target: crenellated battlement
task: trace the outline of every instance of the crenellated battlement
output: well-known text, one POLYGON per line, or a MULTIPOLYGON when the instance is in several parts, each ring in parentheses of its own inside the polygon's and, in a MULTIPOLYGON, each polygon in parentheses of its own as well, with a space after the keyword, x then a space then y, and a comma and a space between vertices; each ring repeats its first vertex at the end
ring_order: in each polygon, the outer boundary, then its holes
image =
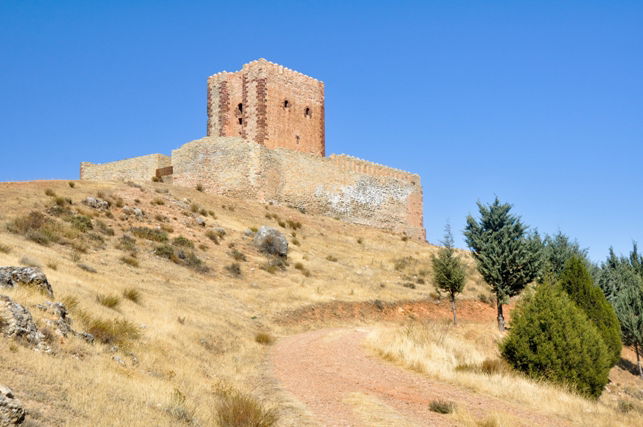
POLYGON ((198 186, 206 191, 237 197, 276 202, 299 207, 307 212, 330 216, 346 221, 394 231, 421 239, 426 238, 423 223, 423 192, 419 175, 343 154, 325 157, 325 125, 324 82, 262 58, 244 64, 240 71, 224 71, 211 75, 207 82, 207 137, 185 144, 172 152, 172 157, 157 154, 103 164, 81 163, 81 180, 124 180, 141 181, 154 180, 192 188, 198 186))

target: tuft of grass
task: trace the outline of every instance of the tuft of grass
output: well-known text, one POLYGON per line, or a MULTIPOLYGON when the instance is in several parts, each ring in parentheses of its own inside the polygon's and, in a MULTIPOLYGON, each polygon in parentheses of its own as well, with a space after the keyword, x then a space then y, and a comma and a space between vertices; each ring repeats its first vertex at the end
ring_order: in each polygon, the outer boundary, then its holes
POLYGON ((175 388, 169 403, 165 408, 166 412, 175 419, 183 424, 194 424, 195 409, 186 403, 187 400, 185 395, 177 388, 175 388))
POLYGON ((356 240, 358 244, 361 244, 359 245, 363 244, 363 238, 359 237, 360 238, 356 238, 358 239, 356 240))
POLYGON ((161 226, 160 226, 162 230, 168 233, 172 233, 174 232, 174 228, 171 225, 167 224, 161 224, 161 226))
POLYGON ((328 255, 326 258, 327 261, 333 262, 337 262, 338 261, 338 257, 337 259, 336 257, 332 255, 328 255))
POLYGON ((124 298, 133 302, 137 304, 140 302, 141 296, 140 292, 137 289, 133 288, 129 288, 124 290, 122 294, 124 298))
POLYGON ((193 213, 198 213, 200 210, 200 208, 198 204, 194 203, 190 205, 190 211, 193 213))
POLYGON ((196 185, 196 190, 203 193, 204 189, 203 185, 199 183, 199 184, 196 185))
POLYGON ((227 254, 237 261, 243 261, 243 262, 247 261, 247 259, 246 255, 234 248, 227 254))
POLYGON ((73 187, 74 189, 76 185, 75 183, 70 181, 71 182, 68 182, 69 187, 73 189, 73 187))
POLYGON ((158 206, 165 205, 165 201, 161 198, 156 198, 151 201, 152 206, 153 205, 157 205, 158 206))
POLYGON ((403 271, 407 269, 412 266, 416 265, 418 262, 414 257, 410 256, 407 256, 397 259, 396 258, 393 262, 394 269, 397 271, 403 271))
POLYGON ((195 255, 192 251, 188 251, 165 244, 156 247, 153 253, 158 256, 170 260, 176 264, 185 266, 201 273, 205 273, 209 271, 209 268, 204 264, 202 260, 195 255))
POLYGON ((52 190, 53 189, 47 188, 44 193, 48 196, 51 197, 56 197, 56 193, 52 190))
POLYGON ((139 328, 129 321, 124 319, 107 320, 93 317, 84 311, 79 311, 78 316, 85 326, 86 331, 94 336, 95 339, 102 343, 107 344, 118 345, 125 348, 129 342, 140 338, 141 334, 139 328))
POLYGON ((130 255, 128 256, 122 256, 120 259, 121 262, 132 267, 137 268, 140 266, 139 261, 134 257, 130 255))
POLYGON ((30 258, 26 256, 24 256, 20 259, 20 263, 23 265, 33 267, 41 267, 41 266, 40 262, 34 259, 30 258))
POLYGON ((80 263, 76 265, 83 270, 88 272, 91 273, 97 273, 97 270, 94 268, 86 264, 80 263))
POLYGON ((146 227, 135 227, 129 230, 133 234, 137 237, 153 241, 160 242, 168 242, 168 236, 166 232, 162 230, 158 229, 154 229, 146 227))
POLYGON ((274 337, 269 334, 265 332, 260 332, 255 335, 255 342, 256 342, 263 345, 269 345, 274 343, 274 337))
POLYGON ((94 229, 91 218, 85 215, 74 215, 63 219, 71 224, 71 226, 82 233, 85 233, 94 229))
POLYGON ((206 238, 207 237, 211 240, 217 245, 219 245, 219 238, 217 234, 214 230, 209 230, 204 234, 206 234, 206 238))
POLYGON ((96 301, 100 304, 104 306, 109 308, 114 309, 120 304, 120 297, 113 295, 104 295, 100 294, 96 296, 96 301))
POLYGON ((286 222, 288 226, 294 230, 300 229, 302 226, 301 222, 298 221, 288 220, 286 222))
POLYGON ((95 222, 97 230, 101 233, 108 236, 113 236, 116 234, 115 233, 114 229, 109 226, 102 221, 98 220, 95 221, 95 222))
POLYGON ((430 411, 442 414, 448 414, 452 413, 455 409, 455 403, 447 400, 436 399, 430 402, 429 407, 430 411))
POLYGON ((241 276, 242 274, 241 267, 239 263, 233 263, 224 267, 226 271, 228 271, 232 276, 237 278, 241 276))
POLYGON ((48 262, 46 265, 48 268, 55 271, 58 267, 57 263, 53 262, 48 262))
POLYGON ((188 248, 193 249, 194 247, 194 243, 190 240, 183 236, 178 236, 172 240, 172 245, 174 246, 188 248))
POLYGON ((252 396, 230 388, 226 388, 218 391, 218 401, 215 406, 216 414, 216 419, 221 426, 236 426, 271 427, 276 425, 278 420, 277 412, 273 408, 268 409, 261 401, 252 396))
POLYGON ((257 233, 258 232, 258 228, 254 226, 249 228, 253 233, 257 233))
POLYGON ((123 235, 119 240, 118 244, 116 246, 117 249, 128 252, 133 253, 137 252, 136 244, 136 240, 130 236, 128 235, 123 235))
POLYGON ((61 224, 37 211, 32 211, 29 214, 17 217, 7 225, 7 230, 13 233, 22 235, 29 240, 33 241, 44 246, 59 242, 62 238, 64 233, 61 224))
POLYGON ((3 253, 7 254, 11 252, 11 247, 7 245, 1 244, 0 245, 0 252, 3 253))

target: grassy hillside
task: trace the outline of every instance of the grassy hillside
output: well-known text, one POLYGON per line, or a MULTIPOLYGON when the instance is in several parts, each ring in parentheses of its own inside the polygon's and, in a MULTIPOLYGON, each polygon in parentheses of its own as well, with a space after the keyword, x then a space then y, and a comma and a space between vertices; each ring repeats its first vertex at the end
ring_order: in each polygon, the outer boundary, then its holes
MULTIPOLYGON (((303 213, 296 209, 241 201, 158 183, 136 184, 51 181, 0 184, 0 265, 39 265, 48 276, 57 300, 67 304, 75 330, 92 332, 98 340, 92 345, 76 337, 63 338, 48 334, 54 354, 43 354, 3 338, 0 347, 0 383, 11 387, 27 408, 31 425, 173 425, 182 422, 204 425, 216 424, 217 406, 240 391, 267 409, 277 408, 282 424, 293 426, 304 412, 265 372, 265 356, 272 340, 304 329, 365 319, 398 320, 433 317, 431 313, 448 312, 448 305, 437 302, 430 281, 429 259, 436 247, 399 235, 303 213), (264 225, 275 227, 288 236, 290 250, 286 266, 258 251, 252 244, 252 230, 264 225), (90 196, 110 201, 110 209, 94 209, 81 202, 90 196), (395 302, 425 300, 422 306, 395 305, 395 302)), ((463 318, 472 321, 483 312, 493 315, 493 309, 483 302, 491 297, 468 259, 471 274, 462 298, 472 302, 464 309, 463 318)), ((1 288, 0 292, 29 308, 40 328, 47 331, 44 314, 34 306, 50 299, 34 290, 24 287, 11 290, 1 288)))

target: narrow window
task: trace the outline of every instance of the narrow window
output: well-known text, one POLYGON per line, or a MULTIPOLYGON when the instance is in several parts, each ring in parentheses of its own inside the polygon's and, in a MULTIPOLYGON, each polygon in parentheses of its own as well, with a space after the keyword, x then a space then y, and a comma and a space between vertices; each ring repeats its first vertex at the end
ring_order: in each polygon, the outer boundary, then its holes
POLYGON ((283 104, 284 108, 288 108, 289 106, 289 102, 288 100, 284 100, 283 104))
POLYGON ((238 110, 239 112, 243 112, 243 104, 241 103, 239 103, 237 109, 238 107, 238 110))
POLYGON ((300 136, 297 135, 296 138, 296 144, 299 145, 300 141, 300 136))
POLYGON ((238 121, 239 124, 243 124, 243 118, 239 118, 238 121))
POLYGON ((306 107, 304 111, 305 118, 306 117, 310 117, 312 116, 311 109, 308 107, 306 107))

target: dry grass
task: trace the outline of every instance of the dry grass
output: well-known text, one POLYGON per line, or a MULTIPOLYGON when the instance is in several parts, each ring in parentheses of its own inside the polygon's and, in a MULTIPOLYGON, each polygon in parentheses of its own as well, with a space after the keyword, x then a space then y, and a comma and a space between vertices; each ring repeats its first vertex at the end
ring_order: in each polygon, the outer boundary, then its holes
POLYGON ((277 412, 274 409, 266 408, 264 404, 254 397, 230 388, 226 388, 218 392, 219 401, 216 405, 216 419, 221 427, 240 427, 244 426, 263 427, 270 427, 276 424, 278 420, 277 412))
POLYGON ((97 295, 96 300, 98 303, 104 306, 109 308, 114 309, 120 304, 120 299, 118 296, 112 295, 97 295))
MULTIPOLYGON (((427 268, 434 247, 411 240, 403 243, 397 235, 322 217, 301 214, 296 210, 272 205, 270 209, 280 216, 302 224, 296 235, 304 244, 290 247, 288 260, 303 264, 315 274, 305 279, 299 269, 287 268, 284 260, 265 257, 243 233, 250 224, 269 225, 263 205, 231 199, 180 187, 169 187, 165 205, 158 205, 144 217, 125 216, 119 206, 113 205, 109 214, 97 211, 91 219, 94 228, 104 239, 104 244, 72 245, 66 242, 85 242, 83 234, 61 218, 44 213, 53 202, 43 191, 49 187, 60 197, 73 199, 72 209, 77 209, 81 200, 100 191, 114 199, 121 198, 126 206, 151 206, 158 183, 135 184, 80 182, 72 189, 66 181, 10 184, 0 183, 0 197, 5 202, 0 208, 0 243, 14 249, 8 253, 0 252, 0 265, 17 265, 23 255, 58 266, 46 271, 57 300, 66 303, 75 329, 96 334, 96 344, 90 346, 78 337, 58 338, 59 350, 55 357, 0 343, 0 377, 26 405, 37 423, 59 425, 177 425, 176 411, 166 409, 178 402, 173 396, 176 388, 185 396, 184 405, 197 425, 217 425, 218 383, 223 380, 271 407, 293 404, 263 381, 262 362, 269 347, 257 344, 255 336, 259 326, 279 337, 298 331, 305 325, 281 325, 271 321, 278 313, 313 304, 335 301, 395 301, 429 297, 429 285, 413 290, 398 286, 400 273, 393 269, 391 259, 407 254, 418 260, 418 269, 427 268), (212 236, 220 242, 224 232, 197 227, 192 216, 182 215, 181 200, 188 199, 201 209, 218 210, 217 225, 226 230, 225 238, 247 257, 241 278, 234 281, 224 267, 232 262, 226 245, 214 246, 212 236), (169 243, 174 236, 183 236, 198 246, 208 242, 210 250, 198 253, 198 258, 212 270, 204 274, 153 254, 155 247, 169 243), (33 210, 42 214, 39 230, 52 220, 65 246, 49 239, 44 247, 23 234, 8 232, 4 226, 29 215, 33 210), (157 241, 155 214, 166 217, 175 234, 162 243, 157 241), (96 302, 96 294, 116 296, 122 299, 117 311, 96 302), (143 304, 131 304, 122 297, 127 289, 135 289, 144 296, 143 304), (121 257, 136 253, 137 269, 121 262, 121 257), (98 269, 93 275, 75 266, 81 261, 98 269), (114 231, 114 236, 99 231, 98 220, 114 231), (354 236, 362 236, 367 244, 356 246, 354 236), (329 253, 342 262, 329 262, 325 257, 329 253), (113 360, 114 354, 124 360, 124 366, 113 360), (137 237, 130 229, 145 228, 137 237), (111 352, 112 345, 121 348, 117 354, 111 352), (235 205, 234 211, 217 207, 235 205), (266 264, 275 274, 261 269, 266 264)), ((47 298, 37 292, 5 292, 28 308, 44 302, 47 298)), ((280 415, 283 425, 301 425, 301 412, 286 411, 280 415)), ((462 297, 475 298, 482 289, 472 280, 462 297)), ((32 316, 44 325, 45 314, 34 308, 32 316)), ((90 209, 74 214, 89 216, 90 209)), ((168 244, 174 250, 187 250, 168 244)))
POLYGON ((588 400, 558 386, 529 379, 515 373, 499 360, 498 345, 501 337, 493 323, 483 324, 475 323, 463 324, 455 328, 446 322, 413 322, 398 328, 379 329, 370 335, 368 341, 370 346, 383 358, 402 364, 408 368, 446 382, 523 405, 544 413, 564 418, 578 425, 586 425, 590 424, 600 426, 623 425, 634 425, 643 421, 641 416, 631 415, 627 418, 617 414, 616 405, 588 400), (620 419, 623 423, 615 423, 615 419, 620 419))
POLYGON ((273 336, 265 332, 260 332, 255 335, 255 341, 260 344, 267 345, 273 344, 275 340, 273 336))

